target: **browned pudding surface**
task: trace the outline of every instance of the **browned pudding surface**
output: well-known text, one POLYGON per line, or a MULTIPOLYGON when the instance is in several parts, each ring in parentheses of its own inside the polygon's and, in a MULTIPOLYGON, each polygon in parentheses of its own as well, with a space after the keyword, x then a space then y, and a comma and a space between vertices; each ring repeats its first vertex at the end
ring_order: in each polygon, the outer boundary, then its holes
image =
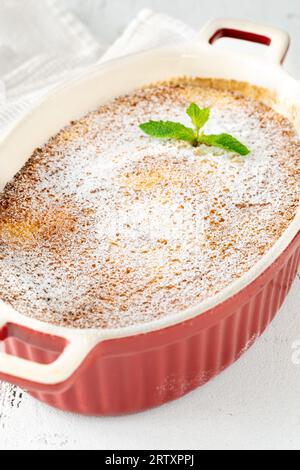
POLYGON ((225 86, 196 79, 184 79, 164 84, 157 84, 116 99, 68 126, 32 155, 28 162, 0 196, 0 297, 24 315, 55 324, 80 328, 117 328, 151 321, 186 309, 219 292, 254 266, 279 238, 295 216, 299 203, 299 140, 291 124, 270 108, 239 93, 239 84, 225 86), (141 132, 137 125, 151 119, 171 119, 190 125, 185 110, 192 100, 202 107, 210 106, 212 115, 205 128, 206 133, 229 132, 250 148, 251 154, 246 157, 237 157, 224 151, 205 147, 193 148, 190 144, 152 139, 141 132))

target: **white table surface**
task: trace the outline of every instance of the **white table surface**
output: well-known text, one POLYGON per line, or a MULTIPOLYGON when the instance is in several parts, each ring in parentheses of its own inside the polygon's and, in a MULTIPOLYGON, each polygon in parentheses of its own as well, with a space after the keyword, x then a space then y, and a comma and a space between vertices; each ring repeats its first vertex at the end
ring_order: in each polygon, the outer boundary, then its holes
MULTIPOLYGON (((292 345, 300 339, 300 277, 298 277, 281 312, 261 339, 234 365, 210 383, 175 402, 141 414, 118 418, 89 418, 66 414, 49 408, 34 400, 17 388, 0 383, 0 449, 177 449, 300 449, 300 366, 294 363, 292 345)), ((223 16, 235 16, 273 24, 289 31, 294 41, 286 67, 291 73, 300 78, 299 30, 300 24, 300 0, 214 0, 207 2, 196 0, 106 0, 61 0, 91 27, 93 32, 108 44, 116 38, 126 24, 141 8, 146 6, 167 12, 184 20, 197 27, 210 17, 223 16)))

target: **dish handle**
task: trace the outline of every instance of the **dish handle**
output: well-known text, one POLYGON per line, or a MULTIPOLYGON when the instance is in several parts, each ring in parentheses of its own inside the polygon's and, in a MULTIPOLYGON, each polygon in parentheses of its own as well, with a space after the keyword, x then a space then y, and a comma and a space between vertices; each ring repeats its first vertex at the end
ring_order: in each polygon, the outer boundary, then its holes
POLYGON ((275 28, 254 23, 245 20, 227 19, 222 19, 216 19, 208 22, 201 30, 198 37, 202 40, 212 45, 218 40, 225 37, 248 41, 264 45, 269 47, 268 60, 272 63, 282 65, 289 49, 290 42, 290 38, 288 34, 282 30, 275 28))
POLYGON ((83 363, 96 344, 91 338, 86 337, 78 332, 72 330, 56 337, 49 332, 48 324, 43 329, 43 324, 37 329, 32 329, 27 319, 20 316, 16 319, 14 311, 4 303, 0 302, 1 311, 0 322, 0 379, 31 391, 41 391, 49 393, 62 390, 70 385, 70 380, 81 367, 83 363), (39 360, 39 356, 44 359, 49 353, 56 358, 48 364, 43 360, 39 360), (13 340, 12 346, 8 347, 6 342, 13 340), (12 315, 7 315, 11 309, 12 315), (7 351, 12 349, 13 354, 7 351))

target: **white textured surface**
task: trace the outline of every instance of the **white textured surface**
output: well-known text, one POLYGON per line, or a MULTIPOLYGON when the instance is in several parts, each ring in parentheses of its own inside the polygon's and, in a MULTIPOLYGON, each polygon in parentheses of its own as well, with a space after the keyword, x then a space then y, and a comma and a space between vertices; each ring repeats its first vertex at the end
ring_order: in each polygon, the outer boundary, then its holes
MULTIPOLYGON (((265 449, 277 448, 300 449, 300 366, 293 363, 293 344, 300 339, 300 280, 298 277, 280 314, 265 334, 241 360, 212 382, 178 401, 142 414, 119 418, 87 418, 65 414, 51 409, 35 401, 19 390, 4 384, 0 384, 0 449, 66 449, 71 448, 126 449, 157 448, 176 449, 203 448, 250 449, 254 448, 265 449)), ((229 16, 242 17, 265 22, 287 29, 292 34, 293 46, 286 66, 294 75, 300 77, 299 41, 300 5, 299 0, 246 0, 242 3, 238 0, 216 0, 212 2, 155 0, 61 0, 78 14, 104 42, 109 43, 119 34, 126 23, 142 6, 149 6, 157 10, 161 9, 198 27, 211 16, 229 16)))

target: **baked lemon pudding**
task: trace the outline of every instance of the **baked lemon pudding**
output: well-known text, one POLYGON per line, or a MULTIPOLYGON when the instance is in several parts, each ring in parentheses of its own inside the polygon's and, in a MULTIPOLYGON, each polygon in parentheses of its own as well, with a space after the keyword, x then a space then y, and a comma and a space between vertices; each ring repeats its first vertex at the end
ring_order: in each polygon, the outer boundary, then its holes
POLYGON ((164 83, 157 83, 105 104, 78 121, 73 122, 33 154, 25 165, 0 195, 0 298, 24 315, 56 325, 79 328, 120 328, 148 322, 182 311, 218 293, 252 268, 277 241, 295 217, 299 204, 299 138, 292 124, 268 105, 262 103, 263 90, 236 82, 183 78, 164 83), (186 111, 190 103, 194 103, 208 115, 197 132, 198 140, 178 137, 159 139, 142 132, 141 123, 177 121, 189 130, 191 116, 186 111), (234 146, 227 148, 216 137, 224 135, 233 135, 247 152, 236 152, 234 146), (206 136, 215 137, 210 142, 206 136))

